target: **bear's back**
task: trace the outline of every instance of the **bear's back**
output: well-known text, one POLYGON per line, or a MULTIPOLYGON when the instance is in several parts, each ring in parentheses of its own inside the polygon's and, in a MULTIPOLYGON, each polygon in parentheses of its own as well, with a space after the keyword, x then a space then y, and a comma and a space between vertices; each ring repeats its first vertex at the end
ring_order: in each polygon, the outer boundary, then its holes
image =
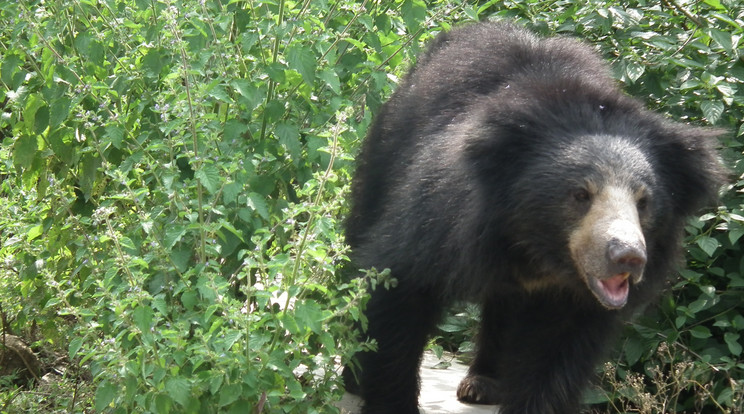
POLYGON ((352 208, 346 223, 346 240, 353 247, 358 245, 367 229, 380 217, 393 187, 416 155, 420 143, 440 131, 464 114, 483 97, 498 93, 499 89, 511 83, 528 84, 544 83, 553 85, 556 79, 565 79, 566 84, 594 85, 600 90, 615 89, 614 83, 601 60, 590 47, 576 40, 564 37, 541 39, 524 28, 508 22, 491 22, 460 27, 456 30, 438 36, 403 80, 393 96, 382 107, 370 129, 361 150, 352 188, 352 208))

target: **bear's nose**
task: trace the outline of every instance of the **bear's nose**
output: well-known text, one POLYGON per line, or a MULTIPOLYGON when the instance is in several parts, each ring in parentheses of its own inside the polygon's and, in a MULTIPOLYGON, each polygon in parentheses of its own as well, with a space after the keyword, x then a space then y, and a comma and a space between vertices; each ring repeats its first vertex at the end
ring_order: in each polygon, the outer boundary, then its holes
POLYGON ((617 239, 612 239, 609 243, 607 252, 610 263, 612 275, 626 272, 637 275, 641 273, 647 261, 645 247, 639 242, 631 243, 617 239))

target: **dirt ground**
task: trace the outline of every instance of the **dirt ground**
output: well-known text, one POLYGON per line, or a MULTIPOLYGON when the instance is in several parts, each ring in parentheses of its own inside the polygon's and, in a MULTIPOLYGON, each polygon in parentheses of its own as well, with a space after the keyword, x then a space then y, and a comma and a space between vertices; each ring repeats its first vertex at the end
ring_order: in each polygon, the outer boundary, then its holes
MULTIPOLYGON (((436 368, 440 362, 433 354, 426 353, 421 368, 422 389, 419 401, 421 414, 498 414, 498 406, 471 405, 460 403, 456 397, 456 388, 460 381, 466 374, 467 366, 459 363, 455 360, 450 361, 451 365, 447 369, 436 368)), ((359 414, 361 401, 358 397, 347 393, 337 406, 341 408, 342 414, 359 414)))

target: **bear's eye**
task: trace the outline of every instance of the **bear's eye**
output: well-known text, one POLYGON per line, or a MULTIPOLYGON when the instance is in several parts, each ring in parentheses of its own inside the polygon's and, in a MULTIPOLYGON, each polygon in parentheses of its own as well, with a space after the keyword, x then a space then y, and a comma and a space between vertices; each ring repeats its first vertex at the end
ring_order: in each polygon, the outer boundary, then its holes
POLYGON ((584 189, 579 189, 574 192, 573 195, 574 198, 577 202, 584 203, 591 201, 591 195, 588 190, 584 189))
POLYGON ((644 211, 647 209, 649 201, 648 202, 648 197, 644 196, 645 197, 641 197, 637 202, 637 209, 640 211, 644 211))

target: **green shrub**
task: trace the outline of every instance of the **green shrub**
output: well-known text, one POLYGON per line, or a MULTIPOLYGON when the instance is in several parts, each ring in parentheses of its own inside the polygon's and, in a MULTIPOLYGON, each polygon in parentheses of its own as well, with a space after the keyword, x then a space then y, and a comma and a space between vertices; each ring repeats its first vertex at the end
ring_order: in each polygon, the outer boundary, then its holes
POLYGON ((0 296, 9 329, 36 340, 35 348, 65 350, 73 364, 89 369, 97 386, 94 396, 60 402, 68 411, 157 412, 244 412, 247 406, 258 412, 323 412, 342 392, 337 386, 337 361, 360 348, 353 328, 366 294, 359 281, 343 281, 336 272, 348 261, 339 225, 352 163, 350 155, 364 132, 374 110, 395 84, 387 72, 408 58, 414 38, 404 28, 419 33, 427 11, 418 4, 363 7, 356 3, 177 1, 21 1, 0 4, 2 57, 0 67, 2 117, 0 234, 4 235, 0 255, 3 260, 0 296))

